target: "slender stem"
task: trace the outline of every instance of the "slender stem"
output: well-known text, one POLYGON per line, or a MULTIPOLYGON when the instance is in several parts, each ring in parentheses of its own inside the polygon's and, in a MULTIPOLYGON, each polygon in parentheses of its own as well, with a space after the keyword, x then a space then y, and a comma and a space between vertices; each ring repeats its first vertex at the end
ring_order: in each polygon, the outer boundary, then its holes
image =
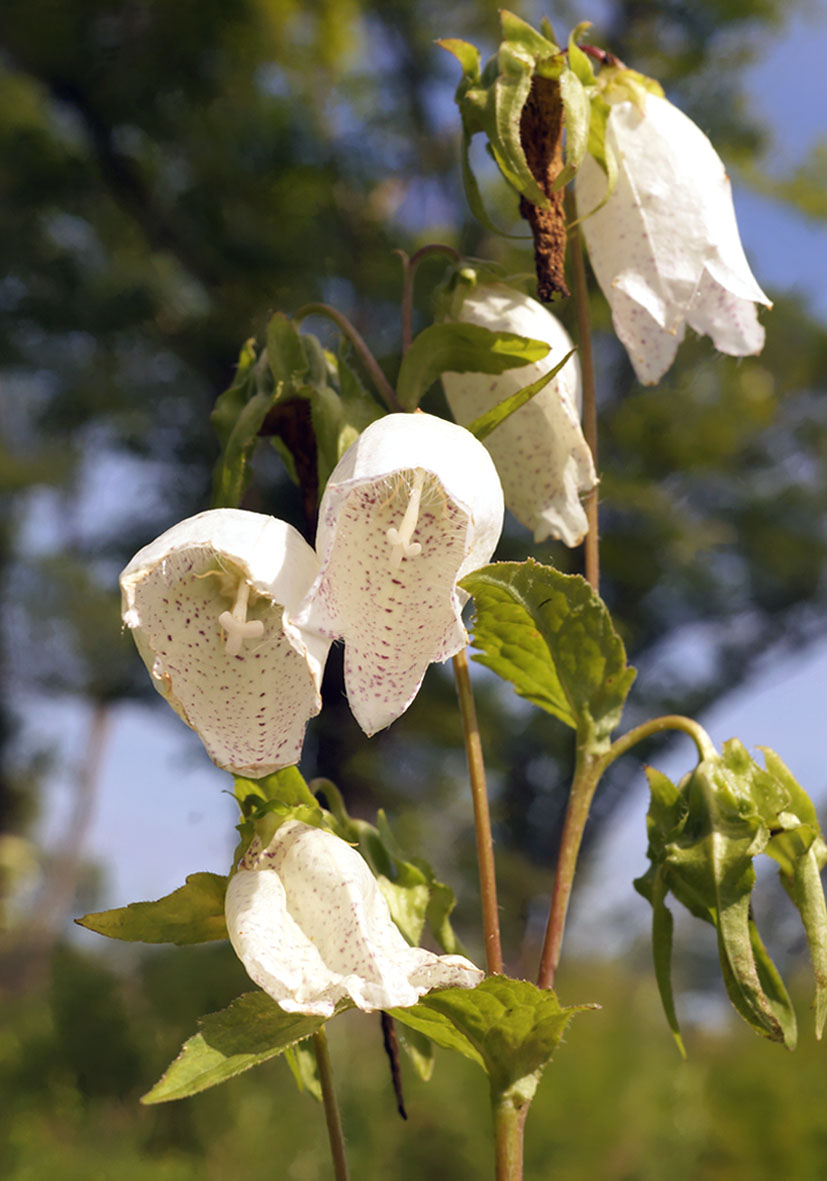
POLYGON ((567 913, 578 856, 593 796, 599 777, 595 773, 596 761, 593 756, 585 756, 579 751, 563 828, 554 881, 550 911, 538 974, 538 987, 545 988, 553 987, 559 960, 567 913))
POLYGON ((461 261, 461 255, 452 247, 445 244, 436 243, 423 246, 411 256, 401 249, 396 251, 402 261, 403 271, 403 284, 401 309, 402 331, 402 348, 403 356, 410 346, 412 338, 413 299, 413 290, 415 274, 420 261, 431 254, 442 253, 450 256, 457 262, 461 261))
POLYGON ((485 772, 480 736, 470 679, 467 655, 464 649, 452 658, 461 713, 473 803, 487 969, 489 974, 501 974, 503 970, 494 858, 485 772))
POLYGON ((347 317, 331 306, 323 303, 308 303, 298 310, 293 317, 296 322, 313 315, 324 316, 336 323, 352 343, 382 398, 390 411, 396 412, 401 409, 394 390, 359 332, 347 317))
POLYGON ((502 1096, 495 1100, 493 1110, 495 1138, 496 1181, 523 1181, 523 1155, 524 1127, 529 1108, 529 1102, 517 1103, 510 1096, 502 1096))
POLYGON ((568 906, 581 843, 591 804, 598 783, 608 766, 638 743, 657 734, 669 730, 682 731, 694 740, 700 760, 716 756, 717 752, 711 739, 701 725, 688 717, 678 715, 665 715, 641 724, 615 741, 605 753, 599 756, 585 754, 579 751, 558 856, 549 917, 538 976, 538 986, 553 987, 558 965, 568 906))
POLYGON ((664 715, 641 724, 615 741, 604 755, 598 761, 598 775, 602 775, 608 766, 638 743, 650 737, 668 730, 682 731, 694 740, 700 760, 716 756, 717 752, 713 742, 701 725, 692 719, 681 715, 664 715))
POLYGON ((326 1122, 336 1181, 348 1181, 349 1177, 344 1138, 339 1111, 333 1084, 330 1060, 325 1030, 323 1025, 313 1036, 313 1043, 321 1084, 326 1122))
MULTIPOLYGON (((577 318, 579 352, 582 371, 583 390, 584 434, 592 455, 596 471, 598 464, 598 431, 593 354, 592 349, 588 290, 581 234, 579 224, 570 224, 572 279, 577 318)), ((588 524, 588 530, 584 544, 586 578, 595 590, 599 589, 598 489, 594 488, 585 498, 585 508, 588 524)), ((569 192, 567 199, 570 223, 576 223, 577 214, 573 198, 569 192)))

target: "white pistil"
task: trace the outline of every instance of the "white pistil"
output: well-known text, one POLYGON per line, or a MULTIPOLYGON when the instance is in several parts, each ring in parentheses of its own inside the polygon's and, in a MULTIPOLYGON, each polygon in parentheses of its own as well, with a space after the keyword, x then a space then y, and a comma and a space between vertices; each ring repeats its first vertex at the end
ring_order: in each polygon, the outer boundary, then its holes
POLYGON ((408 558, 416 557, 421 553, 422 547, 418 542, 412 542, 411 538, 417 526, 420 504, 425 474, 424 469, 415 469, 408 504, 398 529, 392 526, 387 529, 386 536, 392 547, 390 559, 391 568, 396 569, 400 567, 403 557, 408 558))
POLYGON ((265 630, 262 620, 247 620, 247 610, 250 585, 242 576, 239 580, 232 612, 224 611, 219 616, 218 622, 226 633, 225 649, 228 656, 240 655, 245 640, 260 638, 265 630))

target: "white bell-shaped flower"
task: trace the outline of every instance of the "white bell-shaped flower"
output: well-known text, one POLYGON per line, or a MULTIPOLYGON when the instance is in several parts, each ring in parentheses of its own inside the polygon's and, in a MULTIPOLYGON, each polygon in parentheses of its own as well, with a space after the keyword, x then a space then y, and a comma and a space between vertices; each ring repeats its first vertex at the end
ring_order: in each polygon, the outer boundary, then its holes
POLYGON ((471 988, 480 982, 484 974, 463 956, 441 956, 408 944, 393 922, 387 903, 361 854, 336 835, 291 819, 281 825, 265 849, 256 837, 228 884, 225 905, 226 922, 232 944, 250 977, 287 1012, 330 1017, 339 1001, 349 997, 360 1010, 369 1011, 411 1006, 427 991, 453 986, 471 988))
POLYGON ((701 335, 709 335, 718 351, 735 356, 758 354, 764 345, 764 331, 757 318, 756 303, 772 305, 752 275, 739 238, 730 185, 724 166, 705 134, 684 114, 665 99, 646 92, 638 103, 627 100, 612 104, 606 132, 607 147, 613 151, 619 166, 618 185, 604 206, 592 214, 605 195, 608 180, 591 155, 585 158, 576 176, 576 201, 592 267, 611 308, 615 331, 626 348, 639 381, 654 385, 670 367, 688 325, 701 335))
POLYGON ((329 480, 320 507, 316 544, 322 568, 294 622, 333 639, 345 639, 345 679, 350 708, 368 736, 389 725, 411 704, 430 662, 445 661, 468 643, 460 612, 468 596, 455 586, 459 578, 489 561, 501 533, 504 509, 501 485, 488 452, 467 430, 440 418, 420 413, 388 415, 368 426, 338 463, 329 480))
POLYGON ((269 516, 237 509, 220 509, 203 512, 176 525, 137 553, 121 574, 123 620, 129 627, 156 689, 199 735, 215 764, 238 775, 259 777, 298 762, 307 720, 321 709, 320 683, 330 641, 301 631, 287 617, 299 605, 319 570, 315 552, 292 526, 269 516))
MULTIPOLYGON (((589 525, 580 497, 595 488, 597 481, 592 455, 580 427, 582 395, 579 363, 575 354, 549 384, 485 438, 484 444, 494 460, 503 488, 507 508, 533 532, 536 543, 552 535, 571 547, 581 543, 589 525)), ((537 380, 574 347, 561 323, 537 301, 498 282, 470 288, 456 316, 459 320, 497 331, 505 331, 547 342, 551 350, 544 360, 496 375, 477 373, 445 373, 442 380, 448 402, 457 421, 465 426, 506 398, 537 380)))

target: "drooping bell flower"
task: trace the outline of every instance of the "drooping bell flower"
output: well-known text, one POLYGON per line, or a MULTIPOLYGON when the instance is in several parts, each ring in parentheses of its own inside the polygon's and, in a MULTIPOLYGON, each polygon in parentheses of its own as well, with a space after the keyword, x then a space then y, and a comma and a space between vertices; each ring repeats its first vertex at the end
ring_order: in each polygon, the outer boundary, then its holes
POLYGON ((250 977, 287 1012, 330 1017, 339 1001, 349 997, 358 1008, 367 1011, 411 1006, 427 991, 453 986, 471 988, 481 981, 483 973, 461 955, 440 955, 409 945, 393 922, 388 905, 365 861, 356 850, 334 834, 290 819, 279 827, 265 849, 256 837, 228 884, 225 905, 226 922, 232 944, 250 977))
POLYGON ((702 335, 710 335, 717 350, 735 356, 758 354, 764 345, 764 331, 757 318, 756 303, 772 306, 751 273, 739 238, 730 185, 723 163, 702 131, 676 107, 656 94, 640 92, 637 101, 613 101, 608 118, 605 143, 618 162, 618 184, 606 204, 593 213, 606 194, 606 175, 590 155, 585 158, 576 176, 576 199, 592 267, 611 308, 615 331, 626 348, 639 381, 654 385, 670 367, 687 325, 702 335))
POLYGON ((412 703, 430 662, 445 661, 468 643, 460 612, 468 596, 455 585, 460 578, 489 561, 501 533, 504 509, 501 485, 488 452, 467 430, 440 418, 420 413, 388 415, 368 426, 337 464, 326 487, 320 507, 316 545, 322 569, 294 622, 345 644, 345 682, 350 707, 360 726, 369 736, 393 722, 412 703))
POLYGON ((218 509, 202 513, 177 524, 136 554, 121 575, 123 621, 129 627, 155 687, 182 719, 199 734, 213 762, 237 775, 260 777, 298 762, 307 720, 321 710, 320 683, 330 642, 317 635, 306 634, 288 620, 289 613, 298 606, 319 570, 315 552, 292 526, 269 516, 237 509, 218 509))
MULTIPOLYGON (((578 546, 587 532, 588 523, 580 497, 597 486, 594 462, 580 425, 582 395, 579 363, 575 354, 549 384, 485 438, 484 443, 493 459, 503 487, 506 505, 533 533, 537 543, 550 536, 561 539, 567 546, 578 546)), ((573 348, 570 337, 558 320, 535 300, 498 282, 469 288, 456 314, 459 320, 497 331, 505 331, 547 342, 551 349, 546 359, 496 375, 477 373, 445 373, 442 378, 446 396, 456 420, 466 425, 514 393, 537 380, 573 348)))

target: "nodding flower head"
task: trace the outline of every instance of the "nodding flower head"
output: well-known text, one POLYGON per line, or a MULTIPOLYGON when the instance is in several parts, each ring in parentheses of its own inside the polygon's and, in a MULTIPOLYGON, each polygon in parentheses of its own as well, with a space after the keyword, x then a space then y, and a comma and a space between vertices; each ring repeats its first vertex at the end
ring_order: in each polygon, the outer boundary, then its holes
POLYGON ((772 305, 753 277, 740 241, 729 180, 723 164, 707 137, 687 116, 661 96, 645 92, 637 100, 613 101, 607 118, 606 143, 618 162, 618 184, 606 203, 594 212, 606 193, 606 175, 591 156, 585 158, 576 176, 576 199, 592 267, 610 306, 615 330, 626 349, 637 376, 643 384, 655 384, 671 366, 687 325, 702 335, 710 335, 717 350, 737 357, 761 352, 765 333, 757 318, 756 303, 772 305))
POLYGON ((361 854, 337 836, 295 820, 283 822, 265 849, 256 837, 228 885, 225 906, 226 922, 232 945, 251 978, 287 1012, 330 1017, 338 1003, 347 998, 364 1011, 413 1006, 422 995, 435 988, 476 986, 484 974, 461 955, 440 955, 409 945, 393 922, 388 905, 361 854))
MULTIPOLYGON (((503 486, 506 507, 533 532, 536 543, 550 536, 561 539, 568 546, 580 545, 589 527, 580 497, 594 488, 597 482, 593 460, 580 425, 582 393, 579 363, 575 354, 550 383, 483 440, 494 461, 503 486)), ((442 378, 447 400, 458 422, 466 425, 517 391, 536 381, 574 347, 561 323, 537 301, 499 282, 469 288, 457 313, 459 320, 497 331, 504 331, 547 342, 551 349, 547 359, 496 375, 477 373, 445 373, 442 378)))
POLYGON ((501 485, 488 452, 468 431, 442 419, 420 413, 388 415, 369 426, 340 460, 330 477, 320 507, 317 546, 322 568, 294 620, 297 625, 345 641, 345 682, 351 708, 362 729, 369 735, 387 726, 407 708, 416 695, 428 665, 456 654, 468 641, 460 616, 467 595, 455 586, 459 578, 489 561, 500 535, 504 511, 501 485))
POLYGON ((321 709, 320 682, 330 641, 303 632, 286 618, 298 606, 319 570, 316 555, 294 528, 272 517, 236 509, 210 510, 177 524, 136 554, 121 575, 123 618, 149 671, 155 688, 199 735, 216 765, 240 775, 260 777, 298 761, 307 720, 321 709))

